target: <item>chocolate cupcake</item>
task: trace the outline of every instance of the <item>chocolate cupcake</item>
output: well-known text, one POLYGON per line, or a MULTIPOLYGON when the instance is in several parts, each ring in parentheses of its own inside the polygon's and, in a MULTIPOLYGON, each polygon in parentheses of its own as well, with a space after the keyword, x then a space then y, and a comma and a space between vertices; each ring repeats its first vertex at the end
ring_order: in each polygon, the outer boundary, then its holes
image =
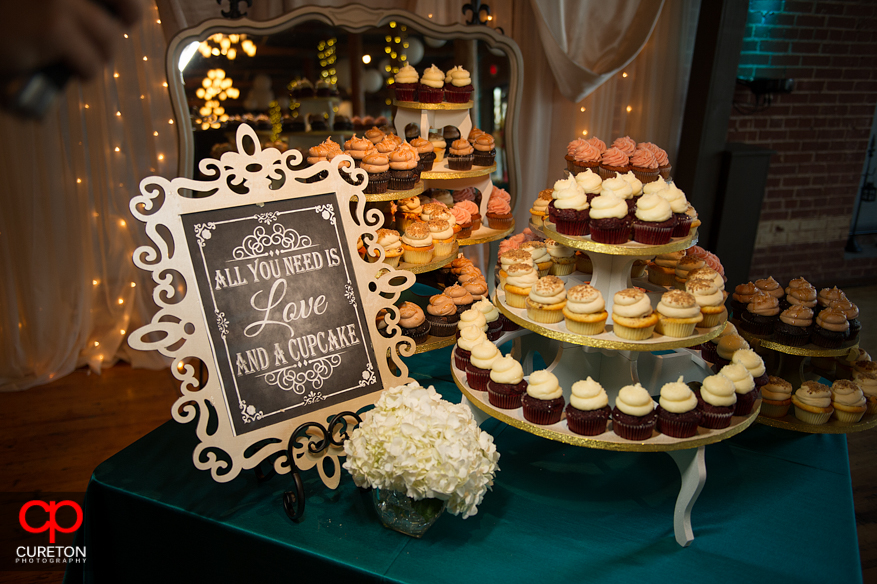
POLYGON ((646 149, 636 149, 630 158, 629 163, 632 171, 638 180, 644 183, 648 183, 653 182, 659 178, 658 166, 657 161, 653 153, 646 149))
POLYGON ((846 316, 849 326, 848 334, 846 341, 852 342, 857 340, 861 327, 860 321, 858 320, 859 310, 857 306, 846 299, 832 301, 829 306, 840 311, 846 316))
POLYGON ((850 327, 845 314, 838 309, 829 307, 820 311, 815 320, 816 324, 811 335, 811 342, 819 346, 830 349, 839 348, 848 336, 850 327))
POLYGON ((475 300, 472 296, 463 286, 457 285, 453 285, 444 289, 443 294, 451 299, 457 308, 457 313, 460 314, 471 308, 475 300))
POLYGON ((698 401, 693 391, 682 381, 684 377, 680 376, 677 381, 665 384, 660 391, 659 405, 657 409, 657 430, 665 435, 677 438, 688 438, 697 434, 697 428, 703 415, 697 409, 698 401))
POLYGON ((368 178, 368 182, 364 189, 364 193, 369 194, 378 194, 386 192, 389 181, 389 161, 386 155, 373 151, 363 157, 360 167, 367 172, 368 178))
POLYGON ((758 291, 753 282, 750 282, 736 286, 727 304, 731 310, 735 320, 740 320, 744 311, 754 295, 758 291))
POLYGON ((430 324, 430 331, 433 336, 442 337, 446 337, 455 335, 460 317, 452 300, 442 294, 438 294, 430 297, 429 304, 426 310, 426 317, 430 324))
POLYGON ((432 143, 428 140, 418 137, 416 137, 408 143, 415 149, 420 159, 420 168, 421 172, 426 171, 432 171, 436 156, 432 143))
POLYGON ((574 433, 589 436, 594 436, 605 433, 611 410, 608 404, 608 397, 603 387, 589 376, 586 380, 577 381, 572 385, 569 405, 566 408, 566 419, 568 428, 574 433))
POLYGON ((471 77, 468 71, 460 66, 456 66, 447 72, 445 77, 444 92, 444 100, 450 103, 466 103, 471 99, 474 88, 471 82, 471 77))
POLYGON ((477 345, 487 340, 487 338, 481 327, 476 325, 471 325, 460 330, 457 340, 456 346, 453 352, 455 359, 455 364, 457 368, 465 372, 466 367, 469 363, 472 349, 477 345))
POLYGON ((450 170, 466 171, 471 169, 474 162, 474 148, 467 140, 459 139, 454 141, 448 151, 447 160, 447 165, 450 170))
POLYGON ((741 328, 746 331, 752 334, 762 336, 767 336, 771 335, 779 319, 779 302, 778 297, 759 291, 752 297, 741 318, 741 328))
POLYGON ((411 302, 405 301, 399 308, 400 319, 399 324, 401 326, 404 336, 410 337, 415 343, 425 340, 429 333, 430 329, 430 324, 426 319, 424 312, 419 306, 411 302))
POLYGON ((488 167, 494 164, 496 154, 495 141, 491 134, 483 133, 477 137, 473 144, 474 150, 474 165, 488 167))
POLYGON ((808 343, 811 335, 813 320, 813 311, 806 306, 800 305, 795 305, 789 307, 780 314, 780 318, 773 332, 773 339, 781 344, 791 346, 802 346, 808 343))
POLYGON ((417 176, 415 170, 417 166, 416 153, 412 150, 398 148, 389 155, 390 177, 389 188, 393 190, 407 190, 412 189, 417 181, 417 176))
POLYGON ((532 373, 529 378, 526 393, 522 397, 523 416, 529 422, 540 425, 550 425, 559 422, 562 416, 565 402, 557 377, 545 370, 539 370, 532 373))
POLYGON ((700 425, 705 428, 716 429, 721 429, 729 427, 734 413, 737 400, 736 388, 733 382, 723 374, 706 377, 697 393, 698 403, 698 408, 702 415, 700 425))
POLYGON ((486 391, 490 372, 493 363, 502 357, 499 351, 493 343, 489 341, 483 341, 474 347, 471 352, 469 363, 466 368, 467 380, 468 385, 474 390, 479 391, 486 391))
POLYGON ((834 301, 847 299, 844 292, 839 289, 836 287, 821 289, 818 293, 817 300, 820 307, 827 307, 834 301))
POLYGON ((503 409, 516 409, 520 407, 522 398, 528 387, 528 382, 523 379, 523 370, 520 364, 509 355, 495 360, 492 365, 487 386, 489 402, 496 407, 503 409))
POLYGON ((800 285, 793 288, 788 288, 785 296, 781 302, 781 307, 783 310, 791 306, 804 306, 815 311, 818 304, 817 299, 817 292, 814 286, 805 283, 807 285, 800 285))
POLYGON ((620 437, 628 440, 643 441, 651 438, 657 419, 654 401, 645 389, 638 383, 623 387, 619 392, 611 415, 614 432, 620 437))
POLYGON ((620 245, 630 240, 630 222, 628 218, 628 205, 621 199, 611 194, 602 194, 592 200, 589 215, 590 219, 589 224, 590 235, 592 240, 600 243, 620 245))

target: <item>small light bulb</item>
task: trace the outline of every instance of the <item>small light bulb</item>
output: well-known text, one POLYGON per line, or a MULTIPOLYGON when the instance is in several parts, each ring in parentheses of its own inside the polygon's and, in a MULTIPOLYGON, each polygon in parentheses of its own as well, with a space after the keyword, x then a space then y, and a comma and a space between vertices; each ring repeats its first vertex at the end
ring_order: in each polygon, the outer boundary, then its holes
POLYGON ((585 107, 581 107, 580 110, 581 112, 585 112, 586 110, 586 108, 585 107))
POLYGON ((77 178, 76 180, 77 184, 80 184, 82 182, 81 178, 77 178))
POLYGON ((124 300, 121 298, 118 299, 118 304, 121 305, 124 303, 124 300))
POLYGON ((629 114, 632 110, 632 107, 631 106, 627 106, 626 110, 629 114))
POLYGON ((121 115, 121 112, 119 111, 117 111, 115 115, 118 117, 122 116, 121 115))
POLYGON ((116 152, 120 152, 120 148, 119 147, 115 147, 114 151, 116 152))
POLYGON ((147 56, 143 56, 143 61, 147 61, 148 60, 147 56))
POLYGON ((125 329, 120 329, 120 334, 125 335, 126 331, 125 329))
POLYGON ((627 78, 628 76, 629 75, 625 72, 623 72, 622 75, 623 78, 627 78))
POLYGON ((95 347, 98 347, 100 343, 97 341, 95 341, 94 344, 95 347))
POLYGON ((120 219, 119 221, 119 225, 122 227, 125 227, 126 225, 126 223, 124 219, 120 219))
POLYGON ((164 156, 163 154, 159 154, 158 156, 158 160, 164 160, 164 156))
POLYGON ((153 135, 157 137, 160 134, 156 131, 154 131, 153 135))
POLYGON ((135 282, 131 282, 130 285, 131 289, 132 288, 136 287, 136 283, 135 282))
POLYGON ((93 279, 93 285, 97 286, 99 284, 99 280, 95 279, 93 279))
POLYGON ((115 72, 113 76, 115 77, 113 78, 117 78, 119 77, 119 73, 117 72, 115 72))
POLYGON ((126 32, 123 36, 125 37, 123 38, 127 38, 125 39, 129 38, 128 34, 126 32))

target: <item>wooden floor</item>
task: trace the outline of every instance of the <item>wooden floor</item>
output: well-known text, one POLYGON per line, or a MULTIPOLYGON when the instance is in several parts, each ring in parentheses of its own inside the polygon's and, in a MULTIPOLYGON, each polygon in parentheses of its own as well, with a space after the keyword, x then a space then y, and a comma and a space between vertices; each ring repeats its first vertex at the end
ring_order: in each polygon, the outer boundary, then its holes
MULTIPOLYGON (((83 369, 47 385, 22 392, 0 394, 0 410, 6 414, 0 433, 0 491, 84 492, 93 469, 104 460, 170 419, 171 407, 177 396, 177 384, 169 371, 133 370, 126 365, 117 365, 96 376, 83 369)), ((852 481, 864 582, 877 582, 877 456, 877 429, 848 435, 852 481)), ((860 344, 877 359, 877 286, 847 289, 848 295, 869 318, 863 317, 863 334, 860 344)), ((61 582, 64 573, 58 572, 0 572, 0 582, 20 583, 61 582)))

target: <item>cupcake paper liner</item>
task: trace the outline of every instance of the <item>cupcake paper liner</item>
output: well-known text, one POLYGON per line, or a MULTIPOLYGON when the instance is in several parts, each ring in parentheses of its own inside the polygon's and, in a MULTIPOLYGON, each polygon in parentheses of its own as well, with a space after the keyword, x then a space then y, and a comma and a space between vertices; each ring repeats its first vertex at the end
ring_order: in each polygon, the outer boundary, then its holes
POLYGON ((575 236, 582 236, 590 234, 589 224, 589 220, 567 220, 560 218, 558 218, 556 225, 557 232, 564 235, 575 236))
POLYGON ((420 265, 427 264, 434 258, 434 249, 431 247, 423 251, 411 250, 404 250, 403 254, 403 258, 406 263, 420 265))
POLYGON ((527 308, 527 314, 529 319, 538 323, 551 324, 560 322, 565 319, 561 309, 553 310, 532 307, 528 305, 527 308))
POLYGON ((696 435, 698 426, 697 421, 672 420, 661 418, 659 414, 657 421, 657 428, 659 432, 668 436, 676 438, 688 438, 696 435))
POLYGON ((652 422, 633 425, 613 420, 613 431, 620 437, 628 440, 637 441, 642 441, 651 438, 654 429, 656 424, 656 418, 652 422))
POLYGON ((638 223, 634 223, 633 228, 633 240, 647 245, 663 245, 669 243, 672 237, 673 227, 658 227, 651 225, 646 225, 638 223))
POLYGON ((735 405, 734 416, 749 416, 751 413, 755 402, 758 396, 757 390, 753 390, 744 394, 737 394, 737 401, 735 405))
POLYGON ((795 405, 794 410, 795 417, 801 421, 809 424, 818 425, 826 423, 831 417, 833 412, 821 413, 815 413, 802 409, 795 405))
POLYGON ((833 415, 836 420, 841 423, 848 424, 853 424, 859 422, 864 415, 866 411, 856 412, 848 412, 840 410, 835 408, 833 415))
POLYGON ((565 321, 567 329, 571 332, 578 334, 590 336, 601 334, 605 329, 606 319, 596 322, 590 323, 577 321, 566 317, 565 321))
POLYGON ((733 410, 726 413, 718 413, 703 411, 702 409, 702 418, 700 426, 711 429, 723 429, 730 426, 733 410))
POLYGON ((471 389, 479 391, 486 391, 489 378, 490 370, 485 370, 475 367, 470 363, 466 368, 467 382, 471 389))
POLYGON ((762 399, 762 402, 760 410, 760 414, 771 418, 781 418, 786 416, 791 406, 791 399, 776 403, 772 403, 768 400, 762 399))
POLYGON ((521 395, 508 394, 508 395, 497 393, 491 390, 488 385, 488 399, 491 404, 501 409, 516 409, 521 407, 521 395))
POLYGON ((469 362, 469 356, 462 356, 458 353, 458 349, 455 347, 453 351, 455 362, 456 367, 461 370, 465 372, 469 362))

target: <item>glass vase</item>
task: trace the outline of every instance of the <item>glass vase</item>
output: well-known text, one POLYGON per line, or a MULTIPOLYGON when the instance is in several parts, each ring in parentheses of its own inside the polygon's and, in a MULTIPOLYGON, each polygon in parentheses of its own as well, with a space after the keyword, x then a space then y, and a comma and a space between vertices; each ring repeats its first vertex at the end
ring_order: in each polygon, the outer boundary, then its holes
POLYGON ((372 494, 374 505, 382 524, 386 527, 415 538, 420 538, 435 522, 442 515, 448 502, 432 498, 414 500, 401 491, 373 489, 372 494))

